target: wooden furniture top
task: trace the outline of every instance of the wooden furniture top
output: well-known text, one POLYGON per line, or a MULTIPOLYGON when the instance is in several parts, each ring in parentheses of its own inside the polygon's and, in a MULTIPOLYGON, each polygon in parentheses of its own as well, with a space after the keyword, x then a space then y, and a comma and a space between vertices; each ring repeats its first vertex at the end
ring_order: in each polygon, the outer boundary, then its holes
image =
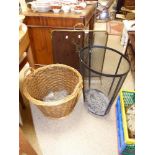
POLYGON ((22 22, 19 28, 19 58, 21 58, 23 54, 26 50, 28 47, 30 41, 29 40, 28 31, 27 26, 23 23, 22 22))
POLYGON ((19 42, 22 41, 23 38, 27 32, 27 26, 23 23, 21 23, 19 27, 19 42))
POLYGON ((73 28, 76 24, 81 23, 85 25, 83 26, 88 26, 91 18, 95 15, 96 5, 94 4, 92 5, 87 5, 87 7, 80 13, 79 14, 70 12, 68 13, 61 12, 57 14, 55 14, 51 12, 42 13, 36 12, 31 11, 33 10, 28 10, 25 12, 23 12, 23 14, 26 18, 25 17, 24 23, 29 27, 27 28, 34 27, 38 27, 56 29, 73 28))
POLYGON ((57 14, 53 13, 52 11, 44 13, 35 12, 29 9, 21 14, 25 15, 23 16, 31 16, 35 17, 33 16, 40 17, 46 17, 61 18, 82 18, 86 16, 91 12, 94 11, 94 10, 96 6, 97 5, 93 4, 91 5, 87 5, 87 6, 81 13, 77 13, 71 12, 67 13, 61 12, 57 14))

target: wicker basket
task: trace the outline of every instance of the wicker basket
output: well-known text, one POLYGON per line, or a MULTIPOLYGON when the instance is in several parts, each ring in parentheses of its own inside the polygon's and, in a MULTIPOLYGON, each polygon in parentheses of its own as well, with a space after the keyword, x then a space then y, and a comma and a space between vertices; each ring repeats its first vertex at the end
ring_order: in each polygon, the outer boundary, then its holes
POLYGON ((30 101, 30 103, 37 105, 37 106, 43 113, 46 116, 57 118, 63 117, 67 115, 72 111, 76 104, 79 95, 82 89, 82 77, 78 71, 73 68, 66 65, 60 64, 51 64, 53 65, 48 65, 37 69, 32 71, 31 73, 27 75, 23 83, 23 93, 26 98, 30 101), (59 91, 63 89, 66 89, 69 93, 69 95, 63 99, 46 103, 46 102, 42 101, 43 97, 47 95, 50 91, 59 91))

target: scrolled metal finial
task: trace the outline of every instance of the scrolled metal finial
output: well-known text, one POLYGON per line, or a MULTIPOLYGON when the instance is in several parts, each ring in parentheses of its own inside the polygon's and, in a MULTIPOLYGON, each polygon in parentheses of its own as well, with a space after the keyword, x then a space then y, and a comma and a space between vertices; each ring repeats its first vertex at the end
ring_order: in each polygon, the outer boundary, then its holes
POLYGON ((85 27, 83 23, 78 23, 74 25, 74 30, 79 29, 85 29, 85 27))

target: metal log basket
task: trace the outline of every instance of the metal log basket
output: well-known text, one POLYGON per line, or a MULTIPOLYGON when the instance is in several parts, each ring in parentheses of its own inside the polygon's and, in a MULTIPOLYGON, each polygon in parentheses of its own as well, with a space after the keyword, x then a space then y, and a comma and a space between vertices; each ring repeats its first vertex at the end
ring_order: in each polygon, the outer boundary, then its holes
POLYGON ((123 84, 124 81, 129 71, 130 67, 129 61, 128 60, 123 54, 116 50, 105 46, 98 46, 94 45, 92 46, 83 48, 80 52, 79 57, 80 57, 81 73, 84 79, 84 94, 85 102, 88 106, 88 110, 95 114, 100 115, 104 115, 108 113, 113 102, 123 84))

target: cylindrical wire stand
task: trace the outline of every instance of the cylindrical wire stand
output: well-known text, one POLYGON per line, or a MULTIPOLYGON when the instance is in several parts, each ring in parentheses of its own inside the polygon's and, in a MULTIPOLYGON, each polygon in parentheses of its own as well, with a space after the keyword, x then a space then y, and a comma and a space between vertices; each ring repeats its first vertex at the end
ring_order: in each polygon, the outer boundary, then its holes
POLYGON ((80 58, 80 67, 81 73, 83 77, 84 83, 84 99, 85 103, 87 106, 89 111, 95 114, 103 116, 104 115, 108 113, 111 107, 114 100, 123 84, 124 81, 130 69, 130 64, 128 60, 123 54, 116 50, 108 47, 104 46, 93 45, 93 46, 86 47, 80 50, 79 56, 80 58))

